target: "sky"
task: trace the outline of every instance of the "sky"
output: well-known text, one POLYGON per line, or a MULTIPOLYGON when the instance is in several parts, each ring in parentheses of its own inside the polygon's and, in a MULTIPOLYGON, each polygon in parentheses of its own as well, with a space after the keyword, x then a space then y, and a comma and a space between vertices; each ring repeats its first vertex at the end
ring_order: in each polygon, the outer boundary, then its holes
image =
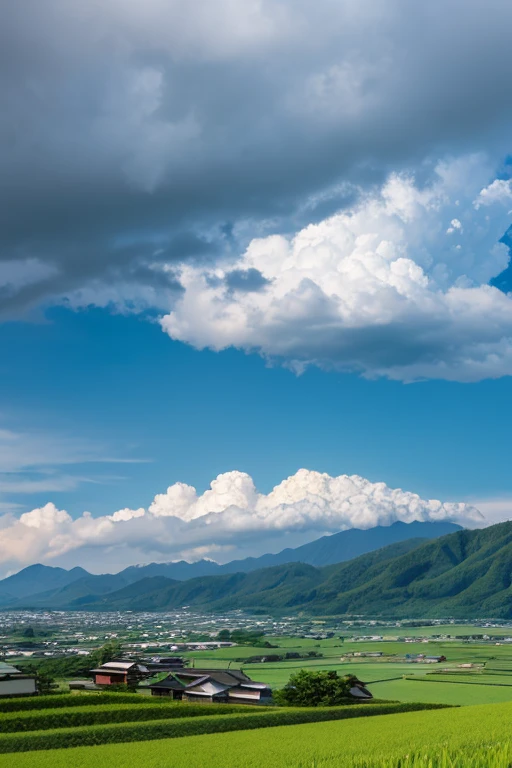
POLYGON ((298 545, 337 530, 414 520, 451 520, 473 528, 512 517, 509 451, 512 356, 512 229, 512 105, 506 97, 512 72, 508 35, 512 11, 502 0, 437 0, 421 5, 399 0, 195 0, 106 0, 84 4, 75 0, 29 0, 8 7, 0 32, 0 522, 0 577, 35 562, 105 572, 142 562, 210 557, 220 562, 298 545))

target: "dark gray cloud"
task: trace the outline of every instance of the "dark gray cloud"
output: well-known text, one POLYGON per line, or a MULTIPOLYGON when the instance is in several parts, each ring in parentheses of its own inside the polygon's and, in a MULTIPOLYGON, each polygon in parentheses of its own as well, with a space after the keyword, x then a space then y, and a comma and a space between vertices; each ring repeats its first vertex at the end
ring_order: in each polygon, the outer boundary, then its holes
POLYGON ((1 297, 4 316, 65 297, 78 304, 87 297, 100 304, 112 301, 171 304, 177 284, 160 265, 188 259, 209 261, 276 227, 285 233, 344 205, 351 193, 339 186, 345 179, 364 186, 381 180, 390 169, 419 163, 426 155, 494 147, 498 156, 507 144, 512 105, 507 96, 512 70, 508 41, 512 9, 500 0, 435 0, 425 5, 398 0, 332 0, 252 3, 247 0, 200 0, 193 4, 178 0, 113 0, 85 3, 74 0, 28 0, 4 7, 0 35, 0 260, 26 264, 27 277, 5 283, 1 297), (34 259, 48 267, 45 276, 33 271, 34 259))

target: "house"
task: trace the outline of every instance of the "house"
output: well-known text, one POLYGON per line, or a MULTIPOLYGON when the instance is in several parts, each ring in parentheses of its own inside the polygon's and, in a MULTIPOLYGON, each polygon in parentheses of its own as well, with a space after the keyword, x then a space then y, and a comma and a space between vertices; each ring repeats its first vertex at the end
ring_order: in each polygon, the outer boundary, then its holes
POLYGON ((145 665, 151 673, 162 671, 170 671, 184 668, 188 662, 182 657, 177 656, 171 657, 157 657, 152 658, 150 661, 145 662, 145 665))
POLYGON ((137 662, 129 661, 112 661, 104 664, 99 668, 91 670, 94 680, 95 685, 100 686, 120 685, 136 686, 144 678, 149 676, 150 672, 146 666, 137 662))
POLYGON ((266 703, 271 699, 272 693, 267 684, 253 681, 246 674, 239 670, 203 669, 181 669, 173 671, 165 680, 148 685, 152 695, 166 696, 187 701, 216 703, 266 703))
POLYGON ((35 675, 25 674, 15 667, 0 661, 0 697, 15 697, 37 695, 37 690, 36 679, 35 675))
POLYGON ((174 678, 172 674, 160 681, 155 683, 149 684, 148 688, 150 689, 152 696, 164 696, 169 697, 174 700, 182 700, 185 687, 185 684, 174 678))

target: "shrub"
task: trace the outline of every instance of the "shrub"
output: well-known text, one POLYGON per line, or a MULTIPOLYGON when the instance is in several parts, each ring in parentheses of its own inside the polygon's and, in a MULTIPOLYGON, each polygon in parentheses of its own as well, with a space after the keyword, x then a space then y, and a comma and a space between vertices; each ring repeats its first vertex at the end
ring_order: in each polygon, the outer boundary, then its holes
MULTIPOLYGON (((224 705, 219 708, 196 704, 165 702, 157 702, 143 706, 136 704, 109 704, 105 706, 98 706, 27 712, 18 712, 0 715, 0 732, 5 734, 23 731, 35 731, 86 726, 91 725, 147 721, 151 720, 187 718, 201 716, 226 716, 236 714, 249 714, 245 705, 224 705)), ((261 711, 260 707, 249 708, 249 713, 254 710, 261 711)))
POLYGON ((83 693, 70 695, 69 693, 48 695, 26 698, 17 698, 0 700, 0 713, 5 713, 19 711, 26 711, 86 706, 93 705, 104 705, 110 703, 123 704, 136 703, 155 703, 155 699, 136 694, 113 694, 101 691, 82 694, 83 693))

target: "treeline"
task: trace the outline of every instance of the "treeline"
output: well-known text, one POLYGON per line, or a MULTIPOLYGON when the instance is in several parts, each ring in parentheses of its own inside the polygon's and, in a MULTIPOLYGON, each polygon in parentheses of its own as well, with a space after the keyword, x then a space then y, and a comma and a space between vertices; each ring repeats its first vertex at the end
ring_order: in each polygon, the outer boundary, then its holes
POLYGON ((260 631, 251 631, 243 629, 237 629, 232 631, 224 629, 217 634, 216 639, 221 642, 232 642, 241 645, 248 645, 256 647, 277 648, 278 646, 272 644, 264 638, 264 634, 260 631))
POLYGON ((245 657, 235 658, 235 661, 247 663, 274 662, 303 659, 319 658, 323 658, 323 654, 321 652, 313 651, 309 651, 305 653, 293 652, 288 652, 284 654, 271 654, 257 655, 249 657, 245 657))
POLYGON ((112 660, 120 657, 122 653, 121 644, 116 641, 111 641, 88 655, 82 655, 66 656, 58 658, 40 658, 31 660, 27 662, 23 661, 17 663, 17 667, 26 674, 34 674, 37 679, 39 694, 49 694, 55 687, 55 680, 59 678, 90 677, 90 670, 112 660))

